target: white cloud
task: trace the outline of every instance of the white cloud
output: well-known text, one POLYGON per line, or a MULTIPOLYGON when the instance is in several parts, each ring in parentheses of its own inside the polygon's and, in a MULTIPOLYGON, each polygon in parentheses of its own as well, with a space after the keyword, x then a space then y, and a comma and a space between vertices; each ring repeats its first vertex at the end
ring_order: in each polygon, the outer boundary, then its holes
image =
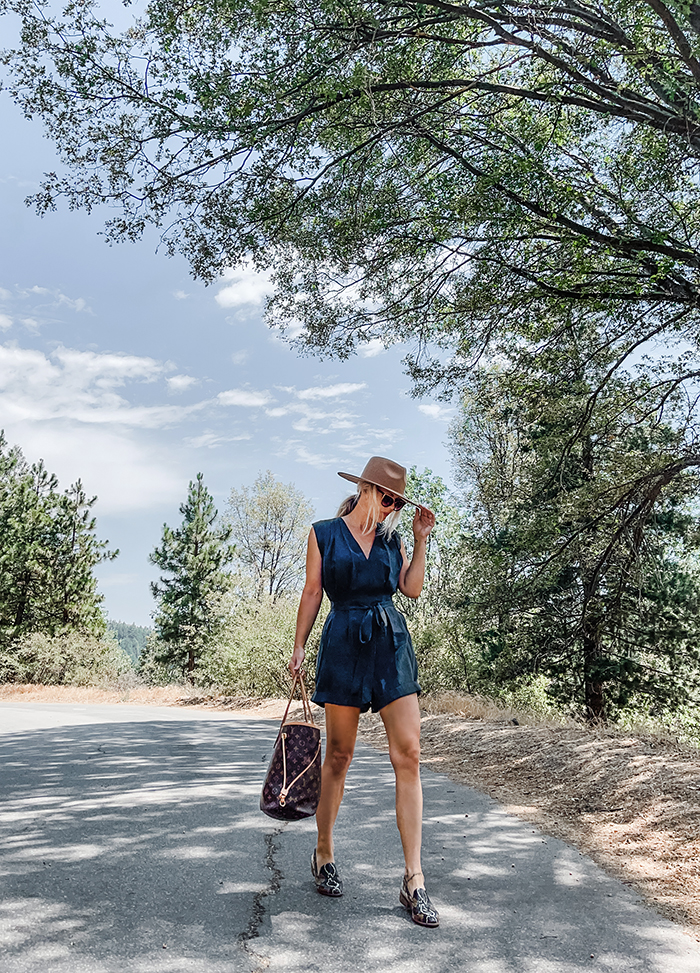
POLYGON ((222 445, 234 442, 247 441, 253 438, 251 433, 245 433, 235 436, 222 436, 212 432, 206 432, 199 436, 185 439, 185 445, 192 448, 215 448, 222 445))
POLYGON ((383 353, 386 349, 381 339, 376 338, 364 343, 358 345, 357 350, 359 355, 366 358, 375 357, 383 353))
POLYGON ((64 306, 78 313, 85 311, 92 314, 91 308, 87 304, 86 300, 82 298, 70 298, 57 289, 51 289, 35 285, 22 293, 22 297, 28 294, 33 294, 39 296, 53 298, 48 302, 49 306, 59 307, 64 306))
POLYGON ((444 406, 437 403, 425 403, 418 406, 419 411, 425 415, 433 419, 443 421, 447 421, 452 418, 454 412, 454 408, 444 406))
POLYGON ((168 366, 153 359, 134 356, 77 351, 60 347, 49 356, 39 351, 8 344, 0 347, 0 409, 5 421, 40 422, 51 420, 66 420, 88 424, 111 424, 147 428, 160 428, 181 420, 206 403, 200 403, 184 407, 133 405, 114 390, 128 381, 150 382, 160 376, 168 366))
POLYGON ((221 404, 226 406, 257 407, 262 407, 272 400, 268 392, 265 391, 259 392, 242 389, 231 389, 218 394, 217 399, 221 404))
POLYGON ((0 330, 6 331, 12 327, 12 320, 7 314, 0 313, 0 330))
POLYGON ((302 462, 317 468, 325 468, 334 465, 335 461, 326 454, 319 454, 313 453, 303 446, 296 448, 296 456, 298 460, 302 462))
POLYGON ((198 384, 198 380, 192 376, 184 375, 174 375, 166 379, 169 390, 174 393, 179 393, 184 391, 194 385, 198 384))
POLYGON ((295 456, 298 461, 316 468, 323 469, 335 465, 337 461, 327 453, 321 454, 313 452, 298 440, 288 440, 277 453, 282 457, 291 454, 295 456))
POLYGON ((9 443, 18 443, 31 462, 43 457, 48 469, 57 474, 63 487, 81 477, 88 493, 99 495, 98 513, 114 513, 151 508, 175 501, 181 496, 186 479, 166 443, 149 433, 180 422, 207 402, 186 408, 170 406, 142 406, 129 401, 115 391, 129 382, 150 383, 172 367, 147 357, 77 351, 61 347, 49 354, 8 344, 0 346, 0 410, 9 443))
POLYGON ((249 356, 249 352, 245 350, 241 350, 236 352, 231 355, 231 360, 233 364, 238 365, 243 364, 247 360, 249 356))
POLYGON ((246 268, 238 268, 227 271, 223 276, 223 280, 228 282, 214 297, 221 308, 233 308, 251 304, 256 305, 262 304, 265 298, 272 290, 269 274, 246 268))
POLYGON ((7 437, 9 442, 19 442, 25 455, 32 461, 42 457, 48 469, 58 475, 62 487, 80 478, 88 495, 98 495, 97 514, 112 514, 151 508, 178 501, 182 496, 186 477, 177 467, 171 451, 163 445, 134 438, 133 431, 92 426, 67 421, 7 423, 7 437))
POLYGON ((50 356, 62 364, 66 375, 73 376, 79 381, 93 381, 101 388, 111 388, 124 385, 127 380, 154 381, 161 376, 168 366, 154 359, 117 353, 97 353, 90 351, 81 351, 59 347, 50 356))
POLYGON ((351 394, 366 388, 366 383, 339 383, 334 385, 321 387, 312 387, 295 392, 298 399, 305 400, 314 400, 331 398, 335 398, 351 394))
POLYGON ((0 287, 0 300, 5 301, 9 301, 12 296, 11 292, 4 288, 0 287))
POLYGON ((176 290, 173 295, 178 301, 187 299, 190 295, 182 290, 176 290))

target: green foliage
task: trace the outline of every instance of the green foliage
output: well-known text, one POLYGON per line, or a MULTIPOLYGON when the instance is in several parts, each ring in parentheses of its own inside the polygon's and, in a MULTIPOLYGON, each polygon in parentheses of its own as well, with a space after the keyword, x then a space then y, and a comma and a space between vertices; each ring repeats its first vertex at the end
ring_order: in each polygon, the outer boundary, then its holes
MULTIPOLYGON (((289 678, 288 665, 294 640, 298 599, 281 597, 275 600, 265 597, 260 600, 252 599, 234 602, 225 626, 216 642, 204 652, 197 670, 197 681, 204 685, 214 685, 225 692, 256 696, 285 696, 289 691, 289 678)), ((321 632, 327 609, 323 609, 308 640, 305 671, 309 677, 307 684, 312 688, 315 663, 321 632)))
MULTIPOLYGON (((422 596, 416 601, 398 595, 402 609, 411 619, 444 618, 449 609, 451 598, 459 572, 458 557, 458 547, 461 536, 463 513, 456 498, 450 494, 444 481, 429 469, 419 472, 414 465, 408 472, 406 494, 430 508, 436 515, 436 524, 429 538, 426 557, 425 581, 422 596)), ((413 538, 409 517, 404 512, 401 532, 408 558, 413 554, 413 538)))
POLYGON ((106 239, 134 239, 150 224, 162 226, 169 248, 185 253, 196 274, 208 280, 246 259, 274 269, 277 288, 269 316, 276 325, 304 326, 297 341, 314 351, 344 355, 367 340, 414 341, 419 350, 408 362, 420 387, 461 379, 493 340, 504 334, 551 335, 565 309, 610 320, 613 334, 629 347, 681 334, 696 348, 699 273, 700 39, 695 5, 664 6, 640 0, 605 0, 596 6, 561 3, 406 3, 401 0, 323 0, 314 4, 237 0, 204 4, 154 0, 121 36, 100 20, 96 3, 70 4, 61 14, 23 0, 1 0, 22 19, 21 42, 6 56, 13 94, 28 116, 41 118, 69 171, 48 176, 33 202, 45 213, 64 196, 71 206, 116 205, 106 239))
POLYGON ((42 462, 29 466, 18 447, 9 449, 4 438, 0 433, 0 649, 10 653, 13 646, 26 636, 37 633, 53 636, 70 631, 100 637, 106 629, 93 568, 102 561, 116 557, 117 552, 108 552, 106 543, 95 537, 96 521, 90 512, 96 498, 87 498, 80 481, 61 493, 56 476, 47 473, 42 462))
POLYGON ((166 573, 150 586, 159 606, 154 618, 157 640, 155 654, 156 662, 175 667, 192 678, 197 661, 204 650, 217 636, 224 619, 222 598, 230 588, 231 578, 225 570, 234 558, 234 549, 229 543, 232 528, 219 523, 218 514, 211 495, 203 483, 203 474, 197 474, 196 481, 190 482, 187 499, 179 508, 183 518, 181 526, 173 529, 164 524, 161 543, 150 556, 151 563, 166 573))
POLYGON ((580 332, 575 343, 531 353, 521 348, 498 368, 475 376, 461 416, 452 431, 454 453, 471 512, 463 550, 466 565, 460 611, 467 639, 479 649, 483 674, 497 684, 512 685, 542 673, 549 679, 549 693, 595 717, 614 716, 636 697, 671 708, 683 705, 699 686, 700 585, 686 558, 698 548, 699 532, 693 504, 699 488, 695 456, 682 445, 695 435, 682 398, 668 395, 662 413, 650 406, 646 388, 654 385, 652 372, 633 381, 611 380, 607 363, 591 353, 580 332))
POLYGON ((146 647, 147 639, 152 630, 148 627, 117 621, 109 620, 107 624, 107 630, 115 636, 120 647, 129 657, 135 666, 138 662, 140 655, 146 647))
POLYGON ((169 645, 160 642, 154 631, 147 636, 145 644, 139 655, 136 670, 138 677, 148 685, 163 686, 183 681, 182 667, 175 664, 169 645))
POLYGON ((115 640, 107 636, 98 637, 71 632, 54 636, 39 632, 24 636, 12 645, 11 651, 0 652, 0 682, 35 683, 49 685, 112 685, 129 677, 133 672, 131 661, 115 640))
MULTIPOLYGON (((72 206, 116 205, 106 239, 135 239, 150 223, 164 227, 169 250, 184 252, 196 274, 207 280, 245 259, 272 271, 276 287, 268 318, 311 352, 346 356, 365 341, 406 342, 413 387, 467 395, 456 438, 458 472, 468 484, 472 509, 463 539, 432 556, 425 602, 411 610, 417 641, 434 662, 434 678, 513 686, 544 673, 558 696, 599 716, 649 697, 678 704, 697 678, 694 575, 698 450, 696 397, 700 294, 700 22, 695 4, 608 0, 595 5, 560 3, 405 3, 398 0, 322 0, 315 4, 236 0, 194 5, 155 0, 121 37, 97 19, 95 3, 71 4, 61 15, 23 0, 0 0, 22 19, 21 43, 6 56, 14 96, 28 115, 40 116, 67 166, 67 176, 49 175, 33 202, 45 213, 64 195, 72 206)), ((270 578, 253 557, 258 595, 270 578)))
POLYGON ((269 471, 258 475, 252 488, 232 489, 229 500, 227 519, 235 541, 237 563, 242 574, 249 582, 248 586, 256 599, 271 598, 275 600, 299 589, 303 583, 305 548, 314 511, 302 493, 291 484, 283 484, 269 471))

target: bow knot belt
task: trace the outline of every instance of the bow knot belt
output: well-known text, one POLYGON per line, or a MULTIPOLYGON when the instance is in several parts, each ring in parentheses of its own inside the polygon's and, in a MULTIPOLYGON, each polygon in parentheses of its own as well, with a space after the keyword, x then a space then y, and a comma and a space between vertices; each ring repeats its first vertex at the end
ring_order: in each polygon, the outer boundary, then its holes
POLYGON ((376 601, 333 602, 331 611, 338 612, 356 610, 365 610, 360 624, 359 635, 359 643, 366 644, 371 640, 374 623, 379 627, 390 627, 390 620, 386 610, 388 606, 393 606, 393 601, 390 596, 376 601))

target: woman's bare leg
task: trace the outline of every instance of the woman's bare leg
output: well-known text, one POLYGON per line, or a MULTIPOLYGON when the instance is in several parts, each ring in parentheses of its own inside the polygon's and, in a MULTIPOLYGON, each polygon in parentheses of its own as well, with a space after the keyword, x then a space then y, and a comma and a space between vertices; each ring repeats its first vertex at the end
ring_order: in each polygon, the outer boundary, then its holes
POLYGON ((418 887, 425 887, 421 866, 421 851, 423 798, 420 777, 420 713, 416 693, 395 700, 380 711, 388 737, 390 757, 396 776, 396 816, 401 838, 410 894, 418 887))
POLYGON ((360 712, 359 708, 332 704, 325 704, 326 735, 326 749, 322 772, 322 782, 321 795, 316 815, 318 834, 316 855, 318 868, 334 860, 333 829, 343 795, 345 779, 354 751, 360 712))

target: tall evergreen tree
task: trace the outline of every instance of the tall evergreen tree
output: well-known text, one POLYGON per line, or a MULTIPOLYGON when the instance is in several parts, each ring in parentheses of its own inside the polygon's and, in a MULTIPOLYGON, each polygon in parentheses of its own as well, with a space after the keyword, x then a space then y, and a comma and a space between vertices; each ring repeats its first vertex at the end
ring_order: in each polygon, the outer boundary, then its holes
POLYGON ((129 657, 133 664, 137 664, 141 654, 146 648, 148 637, 153 631, 150 627, 127 623, 120 621, 114 621, 110 619, 107 624, 108 631, 114 634, 121 648, 129 657))
POLYGON ((498 369, 475 376, 461 416, 451 431, 458 474, 467 488, 470 518, 463 559, 470 566, 463 583, 462 609, 466 627, 482 651, 482 661, 492 678, 505 681, 542 672, 549 677, 551 691, 567 703, 578 703, 590 718, 604 718, 631 701, 652 700, 656 708, 674 707, 697 695, 700 684, 699 620, 700 589, 694 559, 698 552, 698 519, 693 507, 698 493, 697 457, 683 457, 680 447, 692 434, 692 418, 682 397, 668 398, 662 411, 650 409, 647 383, 653 387, 652 373, 631 388, 628 382, 602 380, 608 363, 591 359, 584 337, 578 333, 555 349, 521 350, 510 361, 503 358, 498 369))
POLYGON ((234 557, 234 547, 230 543, 231 527, 220 523, 213 499, 203 482, 203 475, 198 473, 195 481, 190 481, 187 499, 179 508, 183 518, 182 525, 174 529, 165 524, 160 545, 150 554, 150 561, 164 573, 157 582, 152 582, 151 589, 159 605, 153 619, 158 639, 157 661, 173 666, 192 679, 198 658, 217 633, 223 620, 220 598, 230 588, 230 576, 225 570, 234 557))
POLYGON ((48 472, 41 461, 30 466, 18 448, 8 449, 6 441, 0 433, 0 642, 6 647, 21 637, 36 632, 51 635, 72 631, 101 636, 105 627, 94 569, 99 563, 117 556, 118 552, 108 550, 107 543, 96 538, 96 520, 90 513, 96 499, 87 497, 80 481, 61 493, 56 476, 48 472))

